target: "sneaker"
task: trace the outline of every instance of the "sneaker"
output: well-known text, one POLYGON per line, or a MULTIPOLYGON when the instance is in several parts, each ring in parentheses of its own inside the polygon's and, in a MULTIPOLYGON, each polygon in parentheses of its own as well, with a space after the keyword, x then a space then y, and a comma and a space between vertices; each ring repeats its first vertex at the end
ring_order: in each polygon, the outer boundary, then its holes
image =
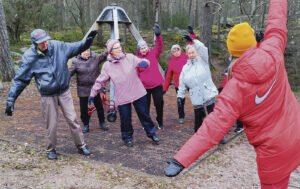
POLYGON ((133 144, 131 140, 127 140, 129 141, 124 141, 124 145, 128 147, 133 147, 133 144))
POLYGON ((78 153, 83 154, 81 155, 89 156, 91 153, 88 147, 86 145, 80 148, 78 148, 78 153))
POLYGON ((57 159, 57 155, 55 150, 52 150, 47 152, 47 156, 49 160, 56 160, 57 159))
POLYGON ((155 141, 153 142, 157 143, 159 142, 159 139, 155 134, 151 136, 147 136, 153 140, 151 141, 155 141))
POLYGON ((163 128, 164 130, 164 126, 162 125, 158 125, 158 129, 162 130, 163 128))
POLYGON ((89 132, 89 125, 84 125, 83 129, 82 130, 83 133, 85 133, 89 132))
POLYGON ((234 130, 234 132, 239 133, 243 132, 245 130, 243 129, 244 128, 238 127, 234 130))
POLYGON ((184 118, 181 118, 177 121, 181 124, 184 124, 184 118))
POLYGON ((100 122, 100 126, 102 130, 107 131, 108 129, 108 127, 106 123, 104 122, 102 122, 101 124, 100 122))

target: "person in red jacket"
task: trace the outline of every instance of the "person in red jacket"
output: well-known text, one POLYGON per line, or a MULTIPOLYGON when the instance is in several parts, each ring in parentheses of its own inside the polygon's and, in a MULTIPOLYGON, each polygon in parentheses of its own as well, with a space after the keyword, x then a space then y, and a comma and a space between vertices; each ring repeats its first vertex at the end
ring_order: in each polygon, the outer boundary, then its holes
MULTIPOLYGON (((172 81, 173 76, 174 74, 174 80, 176 93, 177 93, 179 84, 179 78, 181 71, 183 67, 186 63, 188 59, 188 57, 186 53, 184 51, 182 54, 180 46, 177 44, 172 46, 171 51, 172 55, 172 59, 168 62, 168 70, 166 74, 165 82, 163 86, 163 89, 164 93, 169 90, 168 89, 171 81, 172 81)), ((178 122, 181 124, 183 124, 185 115, 184 110, 185 98, 182 98, 177 104, 178 108, 178 112, 179 118, 178 122)))
POLYGON ((158 129, 163 129, 163 108, 164 104, 163 95, 163 90, 162 86, 164 82, 164 79, 160 71, 159 72, 158 60, 163 48, 163 39, 161 33, 160 28, 157 23, 154 28, 154 32, 156 36, 155 45, 154 49, 149 49, 147 43, 143 40, 138 42, 137 47, 138 48, 137 55, 140 58, 144 58, 150 61, 150 67, 146 69, 144 68, 138 68, 138 73, 141 80, 147 92, 148 113, 150 113, 151 95, 152 95, 157 115, 156 119, 158 123, 158 129))
POLYGON ((175 176, 186 167, 188 167, 200 156, 219 142, 222 137, 229 131, 235 121, 238 119, 244 123, 244 130, 251 145, 253 145, 257 155, 257 168, 261 184, 261 188, 287 188, 290 175, 300 164, 300 153, 299 149, 300 137, 300 106, 295 97, 289 85, 284 63, 284 53, 287 37, 287 30, 286 26, 287 18, 287 0, 270 0, 269 10, 267 24, 264 36, 264 40, 257 48, 254 34, 254 30, 246 23, 239 24, 232 28, 228 35, 227 42, 228 51, 234 58, 228 73, 228 81, 219 97, 213 112, 208 115, 199 129, 185 144, 176 154, 165 169, 165 176, 175 176))

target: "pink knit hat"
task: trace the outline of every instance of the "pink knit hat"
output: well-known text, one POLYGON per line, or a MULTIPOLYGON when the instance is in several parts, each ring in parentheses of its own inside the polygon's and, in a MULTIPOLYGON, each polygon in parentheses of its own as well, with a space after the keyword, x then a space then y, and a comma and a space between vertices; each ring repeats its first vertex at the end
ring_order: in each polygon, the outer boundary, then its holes
POLYGON ((114 44, 119 43, 121 42, 119 40, 109 39, 106 44, 107 46, 107 50, 109 54, 110 54, 114 45, 114 44))

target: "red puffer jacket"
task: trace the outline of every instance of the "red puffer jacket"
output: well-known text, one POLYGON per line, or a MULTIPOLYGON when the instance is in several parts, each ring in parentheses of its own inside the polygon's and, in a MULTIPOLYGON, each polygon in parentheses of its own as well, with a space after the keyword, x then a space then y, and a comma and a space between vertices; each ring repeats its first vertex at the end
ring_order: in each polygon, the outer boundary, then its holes
POLYGON ((164 91, 167 91, 168 89, 174 73, 174 76, 175 88, 178 88, 179 84, 179 80, 180 74, 184 65, 187 63, 188 57, 186 53, 184 52, 183 51, 179 57, 172 56, 172 58, 168 63, 168 70, 166 76, 166 77, 163 88, 164 91))
POLYGON ((286 43, 286 24, 287 0, 271 0, 265 36, 265 40, 257 47, 251 48, 240 57, 233 68, 233 77, 228 82, 219 97, 213 112, 209 114, 198 131, 186 143, 174 157, 178 161, 186 167, 187 167, 200 156, 219 142, 222 138, 230 129, 237 119, 243 121, 245 132, 250 144, 253 145, 257 154, 257 162, 258 172, 261 182, 265 184, 272 184, 280 181, 286 177, 300 165, 300 152, 299 148, 300 140, 300 106, 291 90, 284 64, 284 51, 286 43))

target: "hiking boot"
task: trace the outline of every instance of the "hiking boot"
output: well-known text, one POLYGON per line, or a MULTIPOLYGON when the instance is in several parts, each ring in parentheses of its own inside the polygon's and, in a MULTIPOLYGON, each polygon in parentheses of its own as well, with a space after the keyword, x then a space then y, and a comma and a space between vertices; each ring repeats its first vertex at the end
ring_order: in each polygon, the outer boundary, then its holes
POLYGON ((88 147, 86 145, 80 148, 78 148, 78 153, 83 154, 81 155, 89 156, 91 153, 88 147))
POLYGON ((161 123, 161 126, 159 123, 158 128, 159 129, 161 130, 164 129, 164 127, 161 123))
POLYGON ((184 124, 184 118, 181 118, 177 121, 181 124, 184 124))
POLYGON ((106 123, 104 122, 102 122, 101 124, 100 122, 100 126, 102 130, 107 131, 108 129, 108 127, 106 123))
POLYGON ((89 125, 84 125, 83 129, 82 130, 83 133, 85 133, 89 132, 89 125))
POLYGON ((55 150, 52 150, 47 152, 47 156, 49 160, 56 160, 57 159, 57 155, 55 150))
POLYGON ((243 132, 245 130, 241 127, 237 127, 234 131, 234 132, 239 133, 243 132))

